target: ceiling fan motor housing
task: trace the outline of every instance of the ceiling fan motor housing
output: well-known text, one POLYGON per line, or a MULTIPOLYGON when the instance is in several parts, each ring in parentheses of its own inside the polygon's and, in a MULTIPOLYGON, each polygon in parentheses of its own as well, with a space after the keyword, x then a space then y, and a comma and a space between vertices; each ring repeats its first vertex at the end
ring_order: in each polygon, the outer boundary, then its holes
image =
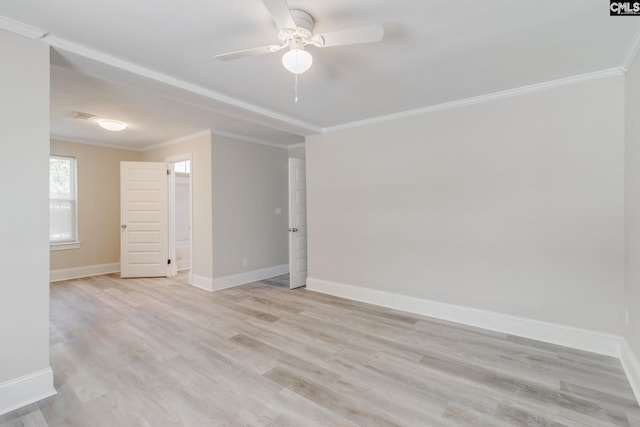
POLYGON ((290 12, 293 18, 297 28, 284 28, 279 32, 278 36, 283 42, 287 42, 293 39, 300 39, 305 45, 309 42, 313 34, 314 20, 310 14, 302 10, 292 9, 290 12))
POLYGON ((300 62, 300 56, 304 51, 309 57, 307 62, 311 63, 310 55, 305 48, 309 46, 322 47, 342 46, 376 42, 381 41, 385 32, 381 25, 376 24, 313 35, 314 19, 308 12, 298 9, 290 9, 286 0, 262 0, 279 30, 278 34, 281 44, 275 44, 216 55, 215 58, 221 61, 226 61, 277 52, 288 47, 289 51, 286 55, 293 51, 289 58, 295 56, 296 61, 300 62))

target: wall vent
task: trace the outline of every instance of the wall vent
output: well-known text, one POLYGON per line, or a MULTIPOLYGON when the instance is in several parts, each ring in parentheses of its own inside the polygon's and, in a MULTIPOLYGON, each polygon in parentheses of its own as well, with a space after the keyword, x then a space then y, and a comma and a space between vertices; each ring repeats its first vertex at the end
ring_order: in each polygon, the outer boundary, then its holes
POLYGON ((96 115, 91 114, 82 112, 74 111, 72 113, 72 118, 77 119, 87 120, 91 118, 96 117, 96 115))

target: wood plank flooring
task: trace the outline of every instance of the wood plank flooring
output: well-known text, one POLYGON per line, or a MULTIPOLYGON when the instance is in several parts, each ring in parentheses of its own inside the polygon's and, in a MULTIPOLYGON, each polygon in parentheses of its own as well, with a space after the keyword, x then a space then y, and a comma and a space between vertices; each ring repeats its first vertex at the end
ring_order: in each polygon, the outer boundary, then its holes
POLYGON ((51 284, 51 359, 58 395, 0 417, 1 426, 355 426, 640 426, 640 410, 618 360, 503 334, 467 327, 315 293, 304 289, 288 290, 285 276, 210 294, 187 285, 185 274, 173 279, 121 279, 110 275, 51 284))

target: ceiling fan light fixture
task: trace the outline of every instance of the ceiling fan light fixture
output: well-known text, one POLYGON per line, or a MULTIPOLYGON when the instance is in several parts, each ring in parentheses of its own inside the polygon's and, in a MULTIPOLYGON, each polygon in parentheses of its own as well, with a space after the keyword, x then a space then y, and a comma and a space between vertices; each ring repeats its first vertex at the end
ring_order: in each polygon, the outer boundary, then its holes
POLYGON ((126 123, 114 120, 104 119, 100 119, 102 120, 98 120, 98 122, 99 126, 107 130, 112 131, 121 131, 127 128, 127 124, 126 123))
POLYGON ((292 73, 297 74, 303 73, 308 70, 311 66, 313 61, 312 55, 307 51, 303 49, 299 48, 295 48, 290 50, 283 55, 282 60, 283 65, 286 69, 292 73))

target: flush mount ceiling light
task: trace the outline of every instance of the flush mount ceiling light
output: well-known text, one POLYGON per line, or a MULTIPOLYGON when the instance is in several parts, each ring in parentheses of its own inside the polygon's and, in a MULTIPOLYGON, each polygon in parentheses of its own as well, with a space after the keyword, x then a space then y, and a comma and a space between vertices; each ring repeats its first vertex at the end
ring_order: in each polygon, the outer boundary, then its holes
POLYGON ((110 131, 121 131, 127 128, 127 124, 126 123, 114 120, 104 119, 100 119, 102 120, 98 120, 98 124, 103 128, 110 131))

